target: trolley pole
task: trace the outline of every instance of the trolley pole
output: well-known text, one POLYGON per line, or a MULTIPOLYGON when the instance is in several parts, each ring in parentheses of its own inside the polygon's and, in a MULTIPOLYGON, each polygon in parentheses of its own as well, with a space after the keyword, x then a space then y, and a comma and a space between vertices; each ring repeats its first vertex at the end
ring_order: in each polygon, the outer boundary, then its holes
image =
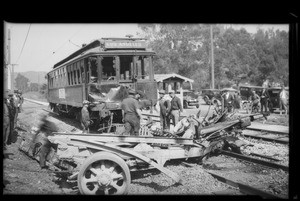
POLYGON ((212 25, 210 25, 210 30, 211 46, 211 83, 212 81, 211 86, 213 90, 215 88, 214 83, 214 55, 213 40, 213 36, 212 25))

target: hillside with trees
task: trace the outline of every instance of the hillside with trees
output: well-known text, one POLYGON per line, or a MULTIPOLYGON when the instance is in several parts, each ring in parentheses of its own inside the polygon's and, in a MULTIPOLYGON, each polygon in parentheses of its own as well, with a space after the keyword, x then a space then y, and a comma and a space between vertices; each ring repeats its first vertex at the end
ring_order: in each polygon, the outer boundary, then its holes
MULTIPOLYGON (((289 80, 288 81, 289 66, 289 50, 288 46, 289 40, 287 31, 282 31, 270 29, 266 31, 260 29, 254 34, 248 33, 244 28, 237 30, 231 28, 225 29, 223 25, 213 25, 214 57, 214 64, 215 86, 217 88, 228 87, 234 85, 238 85, 240 82, 245 81, 254 85, 261 85, 267 77, 272 83, 284 83, 287 87, 289 80)), ((148 46, 154 50, 157 55, 154 60, 154 73, 160 73, 173 72, 194 79, 194 89, 210 88, 211 80, 211 59, 210 36, 210 25, 204 24, 138 24, 142 31, 139 35, 148 39, 148 46)))
POLYGON ((45 72, 38 72, 32 71, 28 71, 26 72, 19 72, 15 73, 15 88, 18 89, 22 90, 24 92, 33 91, 40 92, 43 94, 44 94, 47 88, 47 81, 45 78, 45 77, 47 73, 45 72))

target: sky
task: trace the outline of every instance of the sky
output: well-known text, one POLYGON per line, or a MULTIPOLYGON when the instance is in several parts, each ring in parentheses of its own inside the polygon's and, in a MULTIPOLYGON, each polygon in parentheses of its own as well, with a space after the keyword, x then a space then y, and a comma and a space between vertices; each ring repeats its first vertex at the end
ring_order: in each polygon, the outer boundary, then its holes
MULTIPOLYGON (((14 64, 14 72, 39 71, 50 71, 55 64, 79 49, 79 46, 85 43, 87 44, 96 39, 99 39, 105 37, 124 37, 128 34, 138 37, 137 33, 141 31, 136 24, 74 24, 40 24, 34 23, 30 24, 14 23, 4 23, 4 31, 5 41, 7 41, 8 30, 9 28, 11 38, 10 42, 11 50, 10 52, 11 58, 10 64, 14 64)), ((235 29, 239 29, 243 27, 250 33, 255 33, 259 27, 266 30, 271 28, 288 31, 289 27, 288 24, 247 24, 229 24, 225 27, 231 27, 235 29)), ((4 44, 4 48, 7 49, 7 44, 4 44)))

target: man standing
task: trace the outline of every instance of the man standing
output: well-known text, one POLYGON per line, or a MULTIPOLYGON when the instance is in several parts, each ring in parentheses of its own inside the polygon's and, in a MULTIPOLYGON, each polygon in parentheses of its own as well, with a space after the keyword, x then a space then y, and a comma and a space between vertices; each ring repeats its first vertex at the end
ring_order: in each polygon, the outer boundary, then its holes
POLYGON ((280 115, 282 115, 282 111, 283 109, 285 110, 285 114, 287 115, 288 109, 288 101, 289 97, 288 93, 285 89, 284 85, 282 85, 280 95, 279 93, 280 99, 280 115))
POLYGON ((253 112, 253 108, 257 106, 257 107, 261 107, 260 104, 260 98, 258 94, 256 94, 255 90, 253 90, 251 96, 249 98, 250 103, 251 107, 251 113, 253 112))
POLYGON ((264 86, 262 93, 260 101, 261 103, 261 112, 262 114, 265 107, 265 112, 268 112, 268 103, 269 95, 267 90, 264 86))
MULTIPOLYGON (((9 100, 8 108, 9 106, 10 122, 10 136, 12 135, 15 127, 14 121, 15 122, 16 107, 13 96, 14 94, 10 91, 9 90, 8 97, 9 95, 8 102, 9 100)), ((9 142, 9 139, 8 140, 9 142)))
POLYGON ((121 104, 122 113, 123 117, 123 121, 125 124, 125 132, 128 134, 138 136, 139 134, 140 124, 140 120, 142 117, 142 116, 138 100, 135 99, 136 92, 130 89, 128 97, 123 100, 121 104))
POLYGON ((174 91, 173 90, 169 92, 169 94, 171 98, 171 108, 170 112, 174 127, 179 122, 180 112, 183 113, 183 110, 180 98, 179 98, 176 96, 174 91))
POLYGON ((84 100, 83 103, 83 107, 81 111, 81 125, 83 128, 83 132, 81 133, 89 133, 89 127, 91 123, 90 117, 88 109, 88 106, 90 102, 86 100, 84 100))
POLYGON ((6 150, 7 143, 10 135, 10 116, 9 112, 8 99, 7 99, 8 97, 6 92, 4 95, 4 105, 3 110, 4 114, 3 119, 3 149, 6 150))
POLYGON ((161 129, 164 130, 170 130, 170 121, 169 114, 171 107, 171 102, 168 100, 164 98, 165 94, 165 90, 161 89, 159 92, 159 100, 158 100, 160 111, 160 121, 161 129))
POLYGON ((234 98, 232 94, 228 91, 226 91, 221 95, 223 104, 223 109, 227 108, 228 110, 228 112, 233 112, 232 110, 234 109, 233 104, 234 98))

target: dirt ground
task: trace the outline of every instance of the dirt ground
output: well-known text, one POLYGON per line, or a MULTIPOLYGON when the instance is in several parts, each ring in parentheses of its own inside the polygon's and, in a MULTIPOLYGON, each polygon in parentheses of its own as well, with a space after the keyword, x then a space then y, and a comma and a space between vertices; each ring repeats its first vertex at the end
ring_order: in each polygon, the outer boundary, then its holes
MULTIPOLYGON (((17 127, 12 138, 12 142, 4 153, 3 166, 3 195, 37 194, 47 195, 51 194, 60 195, 67 195, 78 194, 77 182, 68 182, 62 173, 60 174, 51 172, 51 170, 41 170, 37 161, 30 158, 18 149, 21 137, 28 134, 33 126, 37 126, 39 121, 40 113, 47 113, 41 109, 48 106, 41 106, 25 101, 23 107, 23 111, 19 114, 17 127)), ((160 194, 210 195, 214 195, 218 192, 232 190, 234 195, 239 193, 228 185, 220 182, 204 171, 202 165, 196 165, 191 167, 187 167, 180 162, 170 163, 167 168, 177 173, 182 177, 183 183, 182 185, 175 184, 170 178, 156 170, 132 173, 132 181, 128 195, 142 194, 145 195, 149 194, 153 195, 160 194)), ((81 129, 77 125, 69 122, 65 119, 66 123, 57 118, 49 116, 50 120, 54 122, 59 127, 60 131, 75 131, 81 129)), ((278 119, 274 117, 272 121, 278 119)))

